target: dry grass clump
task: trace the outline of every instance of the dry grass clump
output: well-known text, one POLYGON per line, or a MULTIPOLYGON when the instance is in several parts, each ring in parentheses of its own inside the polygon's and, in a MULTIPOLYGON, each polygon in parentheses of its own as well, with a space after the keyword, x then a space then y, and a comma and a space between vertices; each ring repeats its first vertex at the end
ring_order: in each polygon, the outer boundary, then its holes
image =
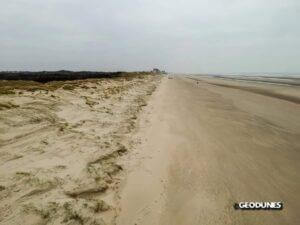
POLYGON ((67 84, 62 87, 64 90, 73 90, 76 88, 74 87, 76 86, 67 84))
POLYGON ((16 93, 12 90, 0 89, 0 95, 5 95, 14 94, 16 93))
MULTIPOLYGON (((88 82, 97 82, 97 81, 105 79, 105 80, 109 79, 116 80, 124 80, 129 81, 135 78, 143 79, 146 76, 154 76, 146 72, 123 72, 120 76, 116 77, 108 78, 97 78, 80 80, 58 81, 52 81, 43 83, 34 81, 16 80, 0 80, 0 95, 11 94, 15 94, 17 89, 18 90, 28 91, 32 92, 44 90, 45 91, 53 91, 62 88, 65 90, 73 90, 77 87, 82 87, 80 88, 88 89, 89 87, 85 85, 88 82)), ((114 91, 118 92, 118 90, 114 91)))
POLYGON ((31 92, 40 91, 53 91, 62 88, 66 90, 72 90, 76 87, 78 82, 74 81, 65 82, 59 81, 55 81, 46 83, 42 83, 33 81, 19 81, 21 80, 13 81, 9 81, 3 80, 1 81, 0 82, 0 94, 15 94, 17 89, 18 90, 27 91, 31 92))

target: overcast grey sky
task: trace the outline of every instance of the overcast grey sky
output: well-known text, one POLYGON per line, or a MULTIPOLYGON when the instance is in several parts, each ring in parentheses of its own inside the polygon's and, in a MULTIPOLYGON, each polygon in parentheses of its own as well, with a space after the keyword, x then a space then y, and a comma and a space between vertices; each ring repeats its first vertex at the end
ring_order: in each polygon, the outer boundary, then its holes
POLYGON ((84 0, 0 0, 0 70, 55 70, 59 69, 112 71, 119 70, 149 70, 156 67, 169 71, 198 73, 215 72, 300 72, 300 0, 84 0))

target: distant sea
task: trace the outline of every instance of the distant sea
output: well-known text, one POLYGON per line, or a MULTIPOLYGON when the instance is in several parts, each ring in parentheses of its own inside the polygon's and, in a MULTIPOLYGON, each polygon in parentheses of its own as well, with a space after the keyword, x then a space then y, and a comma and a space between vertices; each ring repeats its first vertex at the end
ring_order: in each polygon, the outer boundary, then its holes
POLYGON ((247 73, 248 72, 243 73, 244 72, 240 73, 224 73, 221 75, 238 76, 252 76, 257 77, 261 76, 266 77, 287 77, 296 78, 300 78, 300 72, 291 73, 287 73, 271 72, 267 73, 263 72, 247 73))

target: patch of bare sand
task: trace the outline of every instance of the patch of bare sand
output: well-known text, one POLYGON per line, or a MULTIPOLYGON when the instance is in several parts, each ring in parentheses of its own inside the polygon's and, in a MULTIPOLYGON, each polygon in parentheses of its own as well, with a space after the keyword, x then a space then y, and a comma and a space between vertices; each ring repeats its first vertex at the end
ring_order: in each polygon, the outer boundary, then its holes
POLYGON ((263 91, 295 97, 299 96, 299 86, 284 86, 272 84, 255 84, 247 82, 227 81, 213 78, 209 79, 193 80, 178 76, 171 79, 164 79, 162 83, 149 102, 150 114, 145 115, 149 122, 147 129, 140 129, 138 133, 144 139, 140 148, 143 150, 135 160, 139 158, 142 163, 133 166, 122 189, 121 196, 121 211, 118 221, 118 225, 195 225, 208 224, 215 225, 234 224, 238 225, 283 224, 299 224, 298 210, 300 206, 299 202, 300 178, 299 174, 300 144, 300 108, 298 103, 272 95, 265 95, 263 91), (257 210, 247 211, 234 209, 234 203, 244 201, 282 201, 285 209, 272 211, 266 210, 257 210), (248 91, 253 89, 261 92, 248 91))
POLYGON ((1 81, 0 88, 0 218, 0 224, 25 224, 114 224, 117 213, 116 207, 118 199, 116 194, 123 175, 123 165, 118 160, 136 144, 137 140, 132 138, 140 110, 147 104, 147 100, 159 83, 160 77, 151 75, 126 78, 80 80, 67 82, 52 82, 41 84, 35 82, 9 81, 1 81))

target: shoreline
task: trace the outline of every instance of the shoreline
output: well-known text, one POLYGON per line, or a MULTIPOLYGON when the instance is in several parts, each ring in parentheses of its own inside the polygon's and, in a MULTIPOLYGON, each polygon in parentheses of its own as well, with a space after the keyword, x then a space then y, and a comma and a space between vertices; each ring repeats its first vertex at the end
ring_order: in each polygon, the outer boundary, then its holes
MULTIPOLYGON (((131 170, 120 194, 122 210, 117 224, 161 225, 168 224, 178 225, 211 224, 256 224, 257 222, 265 224, 297 224, 297 210, 299 206, 299 184, 293 182, 300 179, 297 172, 300 168, 298 162, 300 155, 298 150, 300 146, 299 119, 300 108, 297 103, 283 99, 242 90, 252 84, 238 82, 240 88, 229 88, 225 86, 210 84, 215 83, 229 85, 229 81, 225 81, 215 78, 207 78, 199 80, 193 80, 183 76, 169 76, 169 79, 165 78, 157 93, 152 96, 151 113, 145 120, 149 117, 150 124, 145 134, 142 130, 139 134, 145 138, 141 146, 143 150, 140 159, 143 163, 131 170), (256 211, 243 212, 234 210, 233 204, 240 201, 284 201, 284 210, 280 211, 263 213, 256 211)), ((295 94, 294 87, 285 87, 278 90, 278 86, 259 84, 257 88, 281 92, 291 95, 295 94)), ((237 85, 237 82, 230 81, 230 85, 237 85)))

